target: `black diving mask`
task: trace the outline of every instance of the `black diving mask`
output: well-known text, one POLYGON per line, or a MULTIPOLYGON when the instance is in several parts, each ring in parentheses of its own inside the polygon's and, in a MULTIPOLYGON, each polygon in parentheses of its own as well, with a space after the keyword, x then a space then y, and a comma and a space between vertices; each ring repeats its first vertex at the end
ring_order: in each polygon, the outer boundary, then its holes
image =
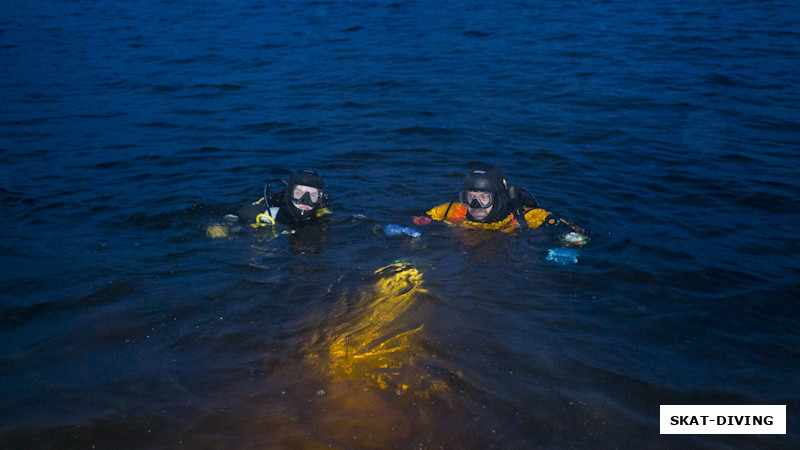
POLYGON ((319 203, 320 198, 322 197, 322 193, 320 192, 312 194, 311 192, 305 191, 301 197, 297 198, 292 197, 292 203, 300 205, 305 205, 311 207, 316 207, 319 203))
POLYGON ((459 202, 470 208, 479 209, 483 209, 491 207, 494 203, 494 196, 492 192, 486 191, 465 191, 467 190, 459 192, 459 202))

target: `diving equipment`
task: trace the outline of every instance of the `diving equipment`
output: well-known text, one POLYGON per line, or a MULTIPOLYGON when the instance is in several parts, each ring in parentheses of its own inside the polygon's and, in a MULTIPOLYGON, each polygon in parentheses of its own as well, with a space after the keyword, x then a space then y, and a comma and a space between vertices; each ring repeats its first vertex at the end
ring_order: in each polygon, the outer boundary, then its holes
POLYGON ((310 170, 300 170, 293 174, 286 183, 285 198, 284 200, 287 211, 294 221, 302 222, 317 217, 317 210, 327 207, 329 203, 327 195, 323 193, 324 185, 322 178, 318 173, 310 170), (295 190, 297 186, 306 186, 317 189, 316 200, 313 199, 310 192, 306 192, 298 198, 294 198, 295 190), (310 209, 300 209, 297 204, 310 206, 310 209))
POLYGON ((491 208, 488 214, 480 220, 474 217, 468 211, 467 216, 468 220, 476 222, 489 223, 503 220, 509 213, 509 201, 506 182, 503 173, 500 169, 486 165, 483 165, 471 171, 465 179, 462 192, 475 192, 482 191, 491 193, 491 205, 487 205, 483 202, 474 202, 475 199, 470 199, 470 203, 466 203, 467 207, 474 208, 473 203, 485 204, 480 209, 491 208))
POLYGON ((546 258, 547 261, 552 261, 560 265, 577 264, 579 255, 577 251, 572 249, 564 248, 557 248, 553 249, 549 249, 548 254, 546 258))
POLYGON ((394 224, 385 225, 383 229, 385 234, 390 237, 405 235, 412 237, 420 237, 421 233, 414 229, 394 224))
POLYGON ((488 191, 459 191, 459 202, 471 208, 480 209, 488 208, 494 204, 494 196, 492 192, 488 191))

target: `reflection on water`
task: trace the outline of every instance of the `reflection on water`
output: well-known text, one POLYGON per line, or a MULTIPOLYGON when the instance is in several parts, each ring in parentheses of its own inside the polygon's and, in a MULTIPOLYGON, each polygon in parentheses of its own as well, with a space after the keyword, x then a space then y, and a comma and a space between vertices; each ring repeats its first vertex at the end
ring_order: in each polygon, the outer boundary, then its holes
POLYGON ((414 358, 420 348, 415 342, 415 336, 423 329, 422 325, 411 328, 402 326, 397 319, 413 306, 426 291, 422 286, 422 274, 417 268, 401 263, 396 263, 375 271, 377 278, 371 290, 359 296, 356 309, 362 315, 354 321, 347 323, 336 330, 329 351, 329 374, 333 380, 352 380, 362 383, 367 387, 389 388, 394 389, 400 394, 407 390, 411 381, 402 379, 401 372, 406 367, 414 365, 414 358))
POLYGON ((433 376, 426 361, 433 356, 427 354, 422 343, 422 329, 419 304, 424 300, 427 291, 423 286, 423 274, 419 269, 409 264, 398 262, 375 271, 374 282, 353 298, 343 300, 340 308, 348 310, 339 314, 332 329, 323 333, 324 337, 306 354, 306 359, 323 378, 324 388, 319 391, 320 401, 317 410, 309 416, 310 425, 328 439, 355 444, 354 438, 359 446, 384 446, 409 439, 412 431, 426 421, 443 415, 442 407, 449 403, 442 398, 449 385, 441 376, 433 376))

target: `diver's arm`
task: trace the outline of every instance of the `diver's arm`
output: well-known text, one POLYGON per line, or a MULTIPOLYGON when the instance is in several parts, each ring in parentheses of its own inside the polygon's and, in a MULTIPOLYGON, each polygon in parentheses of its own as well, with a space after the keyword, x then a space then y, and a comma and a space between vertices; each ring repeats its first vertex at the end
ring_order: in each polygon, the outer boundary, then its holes
POLYGON ((582 246, 589 241, 588 233, 583 229, 557 216, 551 212, 540 208, 534 208, 526 210, 524 217, 526 223, 529 228, 538 228, 543 226, 550 233, 558 238, 562 244, 569 246, 582 246))
POLYGON ((444 220, 452 215, 451 212, 455 211, 457 204, 451 203, 446 203, 430 209, 422 216, 414 216, 413 223, 417 225, 426 225, 432 222, 433 220, 440 221, 444 220))
POLYGON ((415 216, 413 219, 413 223, 416 225, 426 225, 432 222, 432 218, 426 215, 424 216, 415 216))
POLYGON ((237 212, 240 221, 251 224, 255 222, 258 215, 264 213, 266 206, 262 202, 261 204, 255 203, 257 204, 248 205, 239 209, 237 212))
POLYGON ((590 239, 588 233, 582 228, 552 214, 549 214, 544 223, 551 232, 559 238, 560 242, 566 246, 575 246, 580 247, 586 244, 590 239))
POLYGON ((263 200, 259 200, 253 204, 241 208, 237 213, 240 220, 246 223, 257 225, 266 224, 274 224, 279 208, 275 207, 267 207, 263 200))

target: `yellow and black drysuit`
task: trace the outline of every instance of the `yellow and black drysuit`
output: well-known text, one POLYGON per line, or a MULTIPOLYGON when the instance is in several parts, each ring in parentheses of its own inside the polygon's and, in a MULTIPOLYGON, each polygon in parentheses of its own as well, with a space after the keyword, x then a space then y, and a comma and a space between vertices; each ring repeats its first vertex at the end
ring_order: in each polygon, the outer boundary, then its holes
POLYGON ((442 204, 427 211, 425 216, 414 218, 414 224, 423 225, 433 220, 469 228, 498 230, 508 232, 523 228, 537 228, 544 225, 556 232, 564 244, 580 246, 589 241, 585 231, 548 211, 539 207, 534 197, 524 189, 517 187, 507 187, 505 179, 500 170, 489 166, 482 166, 468 174, 458 200, 442 204), (474 198, 470 204, 466 194, 471 192, 485 192, 491 194, 491 202, 487 206, 474 198), (489 212, 481 221, 470 215, 470 208, 490 208, 489 212))

